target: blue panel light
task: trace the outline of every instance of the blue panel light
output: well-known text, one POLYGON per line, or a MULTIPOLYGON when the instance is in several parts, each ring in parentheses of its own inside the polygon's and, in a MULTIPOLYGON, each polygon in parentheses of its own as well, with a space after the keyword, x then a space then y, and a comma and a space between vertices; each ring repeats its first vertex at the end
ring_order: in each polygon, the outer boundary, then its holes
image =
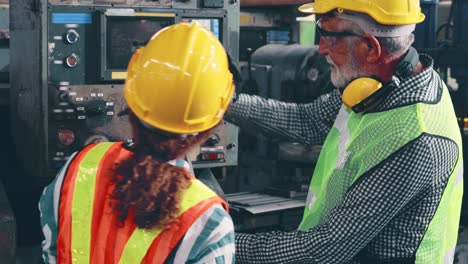
POLYGON ((217 19, 213 19, 212 22, 212 29, 211 29, 214 35, 219 39, 220 39, 219 24, 219 20, 217 19))
POLYGON ((52 23, 55 24, 90 24, 92 23, 92 19, 91 14, 83 13, 53 13, 52 16, 52 23))

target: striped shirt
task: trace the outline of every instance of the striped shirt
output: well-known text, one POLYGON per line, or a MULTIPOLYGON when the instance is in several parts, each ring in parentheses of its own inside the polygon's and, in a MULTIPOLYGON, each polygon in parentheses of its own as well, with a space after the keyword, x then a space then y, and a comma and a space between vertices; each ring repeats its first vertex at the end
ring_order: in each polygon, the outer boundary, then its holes
MULTIPOLYGON (((180 263, 208 263, 225 264, 234 263, 235 258, 234 231, 232 220, 228 213, 223 209, 221 205, 216 204, 203 213, 192 225, 185 234, 175 249, 168 257, 165 264, 180 263)), ((58 212, 61 188, 66 172, 71 160, 76 156, 75 152, 59 172, 56 178, 44 189, 39 202, 39 206, 41 225, 45 239, 42 243, 42 247, 43 251, 42 256, 45 263, 56 264, 57 250, 58 220, 58 212)), ((183 160, 175 160, 167 163, 172 165, 182 167, 192 172, 190 164, 183 160)))
MULTIPOLYGON (((280 263, 319 263, 328 264, 351 263, 414 263, 415 254, 438 206, 450 175, 457 161, 459 152, 461 147, 449 139, 427 134, 423 134, 362 175, 359 180, 348 189, 342 203, 332 210, 325 223, 305 231, 282 232, 278 231, 252 234, 236 233, 236 259, 238 263, 263 263, 267 264, 280 263)), ((244 124, 261 130, 266 133, 306 144, 321 144, 332 127, 342 103, 339 91, 333 91, 308 104, 300 104, 280 102, 275 100, 241 94, 235 104, 231 105, 226 117, 234 123, 244 124)), ((376 111, 382 111, 420 102, 436 104, 440 98, 442 91, 442 81, 439 76, 433 69, 433 60, 429 56, 420 54, 420 60, 426 66, 423 71, 406 79, 388 95, 376 111)))

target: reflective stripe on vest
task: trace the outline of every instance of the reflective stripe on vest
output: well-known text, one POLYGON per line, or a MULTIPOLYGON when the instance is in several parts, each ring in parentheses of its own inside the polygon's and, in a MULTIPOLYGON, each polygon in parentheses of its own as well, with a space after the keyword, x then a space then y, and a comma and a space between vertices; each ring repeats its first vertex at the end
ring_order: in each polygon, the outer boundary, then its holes
POLYGON ((444 263, 444 259, 450 258, 452 249, 456 243, 463 190, 461 137, 447 88, 443 85, 441 101, 435 104, 418 103, 382 112, 363 115, 356 114, 345 108, 341 109, 335 122, 324 144, 312 178, 303 218, 299 226, 299 230, 307 230, 325 222, 331 210, 342 203, 343 198, 349 188, 359 177, 397 151, 409 142, 425 133, 450 139, 458 145, 458 160, 451 174, 435 214, 416 253, 416 263, 444 263))
POLYGON ((59 263, 163 263, 172 250, 195 220, 209 208, 215 204, 221 204, 227 209, 227 204, 210 189, 193 177, 191 186, 183 191, 182 198, 177 220, 163 230, 157 229, 148 230, 136 228, 131 211, 122 226, 115 215, 108 199, 114 188, 110 177, 114 164, 129 157, 132 153, 124 149, 121 143, 110 143, 106 142, 89 146, 79 153, 70 166, 62 188, 59 217, 58 257, 59 263))
MULTIPOLYGON (((163 230, 155 228, 150 230, 144 229, 136 229, 128 240, 119 263, 140 263, 154 240, 163 230)), ((183 199, 181 205, 178 215, 178 217, 192 207, 202 201, 216 196, 216 194, 198 180, 192 180, 191 186, 183 191, 183 197, 193 197, 193 199, 183 199)), ((170 241, 164 241, 158 240, 159 244, 168 243, 170 241)), ((170 248, 167 244, 160 251, 170 248)), ((168 256, 170 252, 165 252, 168 256)), ((161 244, 158 248, 162 248, 161 244)))

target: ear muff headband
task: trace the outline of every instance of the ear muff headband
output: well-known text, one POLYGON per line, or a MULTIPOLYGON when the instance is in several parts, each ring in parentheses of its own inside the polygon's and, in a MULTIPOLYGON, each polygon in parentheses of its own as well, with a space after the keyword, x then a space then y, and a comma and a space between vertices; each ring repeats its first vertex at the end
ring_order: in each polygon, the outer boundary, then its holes
POLYGON ((379 104, 390 91, 399 86, 400 82, 411 74, 419 61, 419 55, 415 48, 410 47, 403 59, 398 64, 392 79, 388 83, 384 84, 379 79, 374 76, 361 77, 354 80, 344 89, 342 96, 343 103, 349 108, 351 108, 354 112, 358 113, 369 110, 379 104))

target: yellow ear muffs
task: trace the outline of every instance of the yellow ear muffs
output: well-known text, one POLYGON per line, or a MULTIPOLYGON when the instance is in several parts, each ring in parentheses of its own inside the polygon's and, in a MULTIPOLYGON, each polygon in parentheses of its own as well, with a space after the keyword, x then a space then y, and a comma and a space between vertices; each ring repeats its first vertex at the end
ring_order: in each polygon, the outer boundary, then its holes
POLYGON ((355 107, 359 105, 374 94, 376 94, 377 90, 381 89, 383 85, 379 80, 373 77, 361 77, 352 81, 344 90, 342 96, 342 100, 345 105, 349 108, 354 110, 355 107))
POLYGON ((411 46, 403 58, 398 64, 394 74, 388 83, 384 84, 377 77, 371 76, 358 78, 352 81, 342 92, 342 100, 344 104, 355 112, 358 113, 369 110, 379 104, 390 91, 398 87, 402 80, 410 75, 419 61, 419 56, 416 50, 411 46))

